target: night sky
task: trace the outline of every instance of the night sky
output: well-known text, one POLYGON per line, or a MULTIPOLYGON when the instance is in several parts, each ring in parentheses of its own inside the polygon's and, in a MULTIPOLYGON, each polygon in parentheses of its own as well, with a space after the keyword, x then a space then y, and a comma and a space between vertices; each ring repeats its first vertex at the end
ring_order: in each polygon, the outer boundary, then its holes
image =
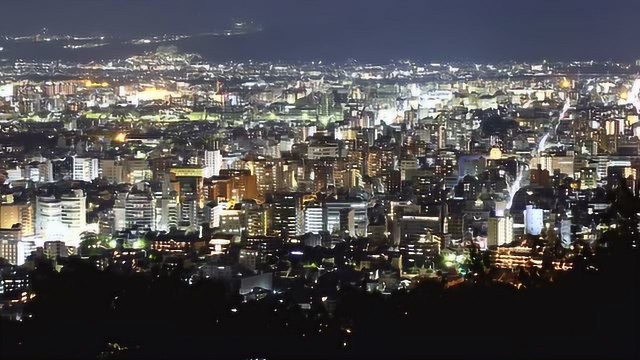
POLYGON ((264 33, 236 41, 214 40, 206 44, 185 44, 187 48, 225 58, 245 58, 295 60, 329 59, 340 60, 351 58, 379 61, 408 58, 431 60, 474 60, 479 61, 548 59, 553 60, 585 59, 630 61, 640 57, 640 0, 344 0, 70 0, 1 0, 1 34, 29 34, 47 26, 51 33, 89 34, 99 32, 127 35, 200 32, 223 28, 233 16, 251 19, 264 25, 264 33))

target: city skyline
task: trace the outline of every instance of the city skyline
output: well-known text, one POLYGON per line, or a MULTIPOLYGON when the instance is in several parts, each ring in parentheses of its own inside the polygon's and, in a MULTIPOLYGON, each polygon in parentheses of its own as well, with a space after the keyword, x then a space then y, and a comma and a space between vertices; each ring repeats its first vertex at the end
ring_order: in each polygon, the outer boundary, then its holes
POLYGON ((640 55, 634 45, 640 2, 460 0, 456 2, 427 0, 311 1, 26 0, 3 3, 0 34, 0 357, 10 359, 274 359, 527 358, 638 358, 640 207, 640 55))

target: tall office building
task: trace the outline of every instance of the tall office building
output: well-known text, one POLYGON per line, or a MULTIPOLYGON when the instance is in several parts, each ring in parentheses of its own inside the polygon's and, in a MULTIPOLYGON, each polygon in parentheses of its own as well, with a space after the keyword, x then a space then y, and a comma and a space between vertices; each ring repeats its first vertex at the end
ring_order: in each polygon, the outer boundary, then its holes
POLYGON ((136 227, 140 229, 148 229, 155 230, 156 220, 155 221, 156 207, 155 200, 149 192, 145 191, 133 191, 127 195, 124 206, 125 210, 125 228, 129 229, 136 227))
POLYGON ((368 204, 364 201, 329 201, 324 204, 325 209, 326 231, 333 232, 340 231, 341 227, 341 212, 345 209, 353 209, 354 213, 353 218, 354 216, 355 233, 359 236, 366 236, 368 223, 368 204))
POLYGON ((487 246, 499 246, 511 243, 513 240, 513 218, 510 216, 506 216, 504 217, 490 217, 488 220, 488 227, 487 246))
POLYGON ((314 192, 318 192, 327 191, 328 188, 335 186, 334 173, 334 163, 331 161, 322 161, 314 165, 314 192))
POLYGON ((35 243, 31 241, 22 241, 22 230, 20 225, 16 225, 8 229, 0 229, 0 257, 6 260, 13 265, 22 265, 25 263, 26 259, 35 249, 35 243))
POLYGON ((204 186, 203 177, 204 169, 198 165, 191 167, 176 167, 171 169, 171 178, 174 185, 174 189, 178 196, 178 201, 180 209, 180 221, 188 222, 192 225, 197 225, 203 220, 202 213, 204 206, 204 186))
POLYGON ((100 159, 99 162, 100 170, 100 174, 101 178, 105 178, 111 183, 119 184, 125 182, 124 171, 124 167, 121 161, 112 159, 100 159))
POLYGON ((325 224, 324 217, 325 209, 321 205, 314 202, 310 202, 305 204, 304 211, 304 233, 318 233, 325 230, 325 224))
POLYGON ((268 193, 275 191, 276 183, 276 173, 275 175, 276 167, 274 161, 250 161, 249 164, 256 179, 258 194, 257 198, 263 201, 268 193))
POLYGON ((294 237, 303 233, 302 198, 298 193, 292 193, 284 192, 271 194, 267 201, 271 207, 272 223, 272 234, 278 236, 282 235, 285 239, 294 237))
POLYGON ((160 197, 156 199, 156 212, 155 217, 156 223, 156 227, 155 227, 157 231, 169 231, 171 227, 177 227, 179 220, 179 214, 180 210, 178 202, 175 196, 168 196, 166 197, 160 197))
POLYGON ((80 242, 80 234, 86 229, 86 196, 82 190, 77 189, 68 194, 63 195, 60 199, 62 216, 61 220, 63 225, 66 229, 65 240, 69 246, 78 246, 80 242))
POLYGON ((35 215, 33 203, 29 202, 30 203, 22 203, 0 204, 0 228, 5 229, 13 228, 11 227, 16 224, 21 224, 22 232, 23 236, 33 236, 35 233, 34 221, 35 223, 35 215))
POLYGON ((208 178, 212 176, 218 176, 222 167, 223 163, 223 159, 220 150, 204 150, 204 177, 208 178))
POLYGON ((42 196, 37 197, 36 206, 36 219, 35 233, 44 241, 62 241, 65 237, 66 233, 66 229, 62 222, 62 205, 61 201, 51 196, 42 196))
POLYGON ((84 158, 75 156, 73 159, 73 167, 72 176, 73 180, 76 180, 89 182, 99 177, 99 160, 94 158, 84 158))
POLYGON ((525 212, 524 210, 525 230, 526 234, 535 235, 540 235, 543 227, 543 209, 534 209, 532 205, 527 205, 525 212))
POLYGON ((268 232, 269 218, 269 211, 267 207, 259 206, 248 206, 245 211, 246 220, 247 236, 266 236, 268 232))
POLYGON ((245 199, 254 199, 258 198, 258 189, 256 176, 251 174, 250 170, 224 169, 220 171, 220 176, 231 178, 231 191, 230 198, 226 199, 239 202, 245 199))
POLYGON ((125 159, 123 162, 124 181, 131 184, 134 184, 152 179, 153 173, 148 160, 143 158, 137 158, 133 159, 125 159))

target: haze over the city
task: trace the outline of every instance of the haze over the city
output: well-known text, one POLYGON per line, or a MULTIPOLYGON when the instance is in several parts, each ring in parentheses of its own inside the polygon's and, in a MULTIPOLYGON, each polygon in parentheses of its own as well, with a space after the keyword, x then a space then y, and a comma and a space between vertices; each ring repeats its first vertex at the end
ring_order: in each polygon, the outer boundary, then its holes
MULTIPOLYGON (((22 35, 37 32, 46 26, 51 33, 89 34, 96 33, 131 36, 207 32, 223 27, 233 18, 251 19, 265 26, 262 33, 244 37, 237 42, 215 39, 188 42, 182 46, 212 59, 305 60, 343 60, 351 58, 373 61, 410 58, 448 60, 491 61, 518 60, 567 60, 584 59, 630 61, 640 56, 637 44, 637 27, 640 2, 633 0, 563 0, 559 1, 469 0, 448 1, 422 0, 358 0, 342 1, 276 0, 272 1, 250 0, 229 1, 207 0, 172 1, 168 0, 87 0, 28 0, 3 2, 2 11, 6 14, 22 13, 26 16, 4 16, 0 26, 0 34, 22 35)), ((23 51, 20 56, 29 57, 30 51, 23 51)), ((34 56, 42 55, 34 50, 34 56)))

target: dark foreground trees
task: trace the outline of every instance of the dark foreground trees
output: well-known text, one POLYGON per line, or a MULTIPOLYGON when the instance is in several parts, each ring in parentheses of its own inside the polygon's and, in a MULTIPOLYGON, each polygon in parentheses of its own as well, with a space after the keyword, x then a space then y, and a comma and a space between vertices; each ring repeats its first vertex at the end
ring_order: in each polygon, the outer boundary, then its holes
POLYGON ((302 310, 295 295, 273 295, 264 300, 242 304, 234 297, 225 296, 225 284, 207 281, 190 286, 175 278, 98 271, 81 262, 70 264, 60 273, 43 271, 36 279, 35 288, 38 294, 30 309, 34 316, 22 322, 2 322, 2 358, 116 359, 165 358, 348 358, 519 357, 626 358, 639 356, 638 341, 640 329, 637 250, 621 246, 599 253, 584 267, 555 278, 552 283, 540 281, 525 289, 488 281, 475 284, 469 282, 446 289, 440 283, 426 282, 409 292, 398 292, 388 298, 351 288, 343 288, 336 294, 337 306, 331 316, 316 298, 311 310, 302 310), (597 271, 588 267, 595 262, 600 267, 597 271))

